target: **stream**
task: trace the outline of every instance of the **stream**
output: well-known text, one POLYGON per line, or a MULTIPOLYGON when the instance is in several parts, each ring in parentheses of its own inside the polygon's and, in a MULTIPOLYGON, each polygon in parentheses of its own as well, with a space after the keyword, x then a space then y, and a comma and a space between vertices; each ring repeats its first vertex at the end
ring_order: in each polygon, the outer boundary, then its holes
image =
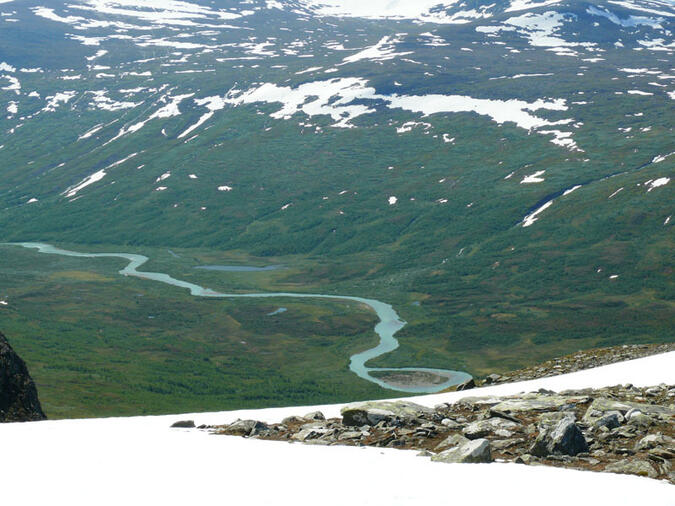
POLYGON ((379 320, 374 329, 380 338, 378 345, 350 357, 350 370, 359 377, 386 389, 410 393, 435 393, 472 378, 468 373, 450 370, 414 367, 400 368, 373 368, 366 366, 367 362, 395 350, 399 347, 399 341, 393 336, 405 325, 391 305, 377 300, 353 296, 282 292, 230 294, 217 292, 196 284, 174 278, 165 273, 147 272, 137 270, 150 259, 143 255, 127 253, 86 253, 64 250, 45 243, 24 242, 10 244, 35 249, 41 253, 86 258, 121 258, 129 262, 119 273, 124 276, 130 276, 159 282, 189 290, 192 295, 198 297, 225 298, 298 298, 339 300, 361 303, 371 308, 376 314, 379 320), (374 372, 403 376, 435 376, 440 382, 425 382, 421 384, 408 384, 404 381, 389 383, 370 374, 374 372))

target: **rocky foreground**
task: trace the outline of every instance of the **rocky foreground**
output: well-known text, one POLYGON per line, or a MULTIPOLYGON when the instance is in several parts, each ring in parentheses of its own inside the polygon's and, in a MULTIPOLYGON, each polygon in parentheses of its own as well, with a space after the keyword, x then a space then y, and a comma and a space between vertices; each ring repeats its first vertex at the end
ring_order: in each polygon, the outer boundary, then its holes
MULTIPOLYGON (((646 388, 625 385, 606 388, 568 391, 557 393, 545 390, 505 397, 466 397, 453 404, 441 404, 432 409, 409 402, 368 402, 349 405, 342 409, 341 418, 327 419, 319 412, 285 418, 281 423, 269 424, 254 420, 239 420, 229 425, 200 428, 213 430, 217 434, 319 445, 343 445, 385 447, 415 450, 437 462, 448 463, 472 463, 513 462, 529 465, 543 465, 636 475, 675 482, 675 385, 662 385, 646 388)), ((195 426, 190 422, 178 422, 176 426, 195 426)))

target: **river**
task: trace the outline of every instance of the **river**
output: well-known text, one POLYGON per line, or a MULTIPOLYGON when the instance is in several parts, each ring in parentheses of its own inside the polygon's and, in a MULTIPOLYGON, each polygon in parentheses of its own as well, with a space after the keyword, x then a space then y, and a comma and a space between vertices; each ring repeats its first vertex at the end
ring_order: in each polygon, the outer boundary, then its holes
POLYGON ((353 296, 282 292, 229 294, 214 291, 196 284, 174 278, 165 273, 147 272, 137 270, 150 259, 143 255, 127 253, 85 253, 61 249, 45 243, 24 242, 10 244, 35 249, 41 253, 86 258, 119 258, 127 260, 128 264, 119 273, 124 276, 130 276, 159 282, 189 290, 192 295, 198 297, 225 298, 299 298, 341 300, 361 303, 371 308, 380 320, 373 329, 381 339, 377 346, 351 356, 350 361, 350 370, 361 378, 376 384, 385 389, 411 393, 435 393, 471 378, 469 374, 459 371, 415 367, 401 368, 373 368, 366 366, 367 362, 395 350, 399 347, 399 341, 393 336, 407 323, 401 320, 392 306, 378 300, 353 296), (391 384, 372 375, 373 373, 430 375, 445 378, 441 383, 404 385, 399 382, 391 384))

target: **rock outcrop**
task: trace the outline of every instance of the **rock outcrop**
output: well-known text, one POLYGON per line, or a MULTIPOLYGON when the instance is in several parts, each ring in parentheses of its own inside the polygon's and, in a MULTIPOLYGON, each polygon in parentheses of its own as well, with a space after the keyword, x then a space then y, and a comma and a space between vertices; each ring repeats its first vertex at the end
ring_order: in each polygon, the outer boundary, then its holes
POLYGON ((641 388, 626 385, 613 387, 554 393, 546 390, 504 397, 466 397, 453 404, 441 404, 431 408, 404 401, 367 402, 349 405, 342 410, 342 417, 327 419, 320 413, 287 417, 279 424, 265 424, 251 420, 236 422, 227 426, 211 427, 216 433, 317 445, 343 445, 385 447, 415 450, 437 462, 464 463, 513 462, 529 465, 546 465, 588 470, 631 474, 675 482, 675 386, 669 385, 641 388))
POLYGON ((12 349, 4 335, 0 332, 0 422, 14 422, 42 420, 46 418, 39 401, 36 387, 23 360, 12 349))

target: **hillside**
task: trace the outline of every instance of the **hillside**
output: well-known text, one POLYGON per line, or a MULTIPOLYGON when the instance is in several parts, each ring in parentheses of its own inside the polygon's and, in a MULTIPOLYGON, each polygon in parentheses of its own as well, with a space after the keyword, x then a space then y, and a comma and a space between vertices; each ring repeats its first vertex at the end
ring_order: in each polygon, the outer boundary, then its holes
MULTIPOLYGON (((43 241, 85 252, 128 252, 150 256, 152 269, 220 291, 322 293, 377 299, 393 306, 407 325, 397 334, 401 347, 368 363, 369 367, 448 369, 480 376, 526 367, 552 357, 598 346, 673 342, 673 174, 675 167, 673 57, 673 2, 665 0, 407 2, 332 0, 165 1, 145 0, 9 0, 0 7, 0 242, 43 241), (195 265, 285 265, 287 269, 251 275, 197 271, 195 265)), ((195 301, 177 289, 162 289, 114 279, 120 267, 113 262, 49 260, 2 244, 0 317, 34 372, 50 417, 170 412, 178 397, 187 410, 345 401, 397 394, 352 377, 348 357, 373 345, 373 313, 346 305, 279 300, 262 303, 195 301), (103 391, 112 398, 103 408, 96 399, 103 391), (66 333, 72 346, 64 350, 58 338, 66 333)))

